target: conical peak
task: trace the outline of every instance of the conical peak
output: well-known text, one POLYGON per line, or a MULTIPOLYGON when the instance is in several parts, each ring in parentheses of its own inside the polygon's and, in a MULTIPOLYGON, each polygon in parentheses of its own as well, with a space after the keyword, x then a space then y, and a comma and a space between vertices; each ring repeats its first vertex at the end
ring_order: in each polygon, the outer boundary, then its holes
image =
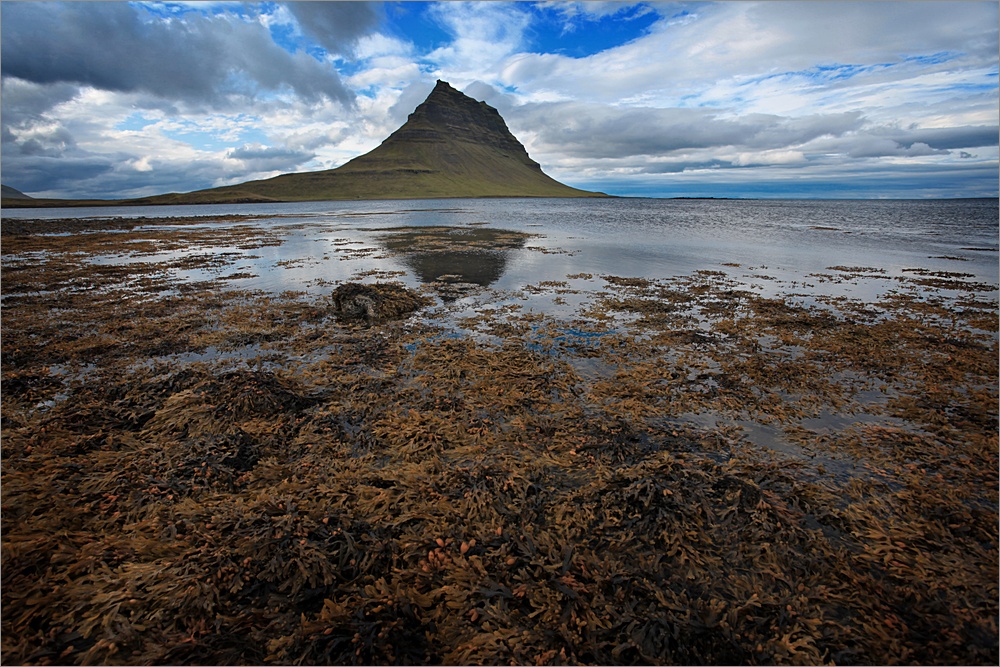
POLYGON ((461 102, 466 100, 480 104, 470 97, 447 82, 438 79, 436 84, 434 84, 434 89, 424 102, 425 103, 440 100, 450 100, 456 102, 461 102))
POLYGON ((453 87, 447 81, 437 80, 435 87, 422 104, 417 107, 417 112, 423 107, 433 107, 440 106, 461 108, 472 114, 484 113, 488 115, 499 115, 496 109, 483 102, 475 100, 453 87))
POLYGON ((386 140, 392 142, 405 141, 453 141, 473 143, 494 148, 509 156, 513 156, 534 168, 538 165, 529 158, 524 148, 510 132, 498 111, 484 102, 478 101, 460 92, 444 81, 438 80, 435 87, 424 101, 414 111, 403 126, 386 140))
POLYGON ((437 79, 434 91, 451 92, 459 92, 447 82, 443 80, 437 79))

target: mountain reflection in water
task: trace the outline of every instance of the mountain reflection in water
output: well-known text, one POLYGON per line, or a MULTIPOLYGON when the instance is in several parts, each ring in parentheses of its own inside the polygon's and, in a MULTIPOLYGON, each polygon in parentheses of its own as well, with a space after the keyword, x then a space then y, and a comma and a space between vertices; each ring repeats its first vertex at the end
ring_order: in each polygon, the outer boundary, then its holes
POLYGON ((516 231, 479 227, 416 227, 385 229, 386 233, 377 238, 378 242, 395 254, 400 255, 400 259, 416 276, 422 283, 433 283, 442 281, 470 283, 483 287, 487 287, 497 281, 506 270, 511 251, 521 249, 532 235, 516 231))

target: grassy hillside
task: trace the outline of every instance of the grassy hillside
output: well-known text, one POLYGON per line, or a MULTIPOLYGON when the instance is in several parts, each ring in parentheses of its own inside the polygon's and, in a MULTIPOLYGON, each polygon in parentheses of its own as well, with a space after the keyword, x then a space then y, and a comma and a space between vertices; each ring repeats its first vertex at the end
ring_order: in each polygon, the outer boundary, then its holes
POLYGON ((10 202, 10 207, 41 206, 239 203, 338 200, 461 198, 474 197, 604 197, 608 195, 576 189, 561 183, 510 155, 499 154, 489 147, 462 141, 455 140, 445 143, 384 144, 370 153, 333 170, 283 175, 270 179, 187 193, 174 193, 122 201, 70 201, 18 199, 10 202))
POLYGON ((182 195, 228 200, 248 199, 281 201, 465 197, 581 197, 604 195, 575 189, 561 183, 509 156, 498 156, 491 148, 465 142, 454 141, 447 144, 428 144, 384 145, 360 159, 350 162, 335 170, 285 175, 270 179, 182 195))
POLYGON ((20 199, 29 200, 33 198, 12 187, 5 185, 0 185, 0 193, 3 199, 20 199))

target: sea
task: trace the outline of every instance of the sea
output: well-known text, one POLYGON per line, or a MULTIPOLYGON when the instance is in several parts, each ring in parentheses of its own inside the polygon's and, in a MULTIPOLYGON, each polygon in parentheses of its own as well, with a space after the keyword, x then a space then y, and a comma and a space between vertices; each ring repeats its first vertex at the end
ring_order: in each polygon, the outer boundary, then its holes
POLYGON ((869 302, 899 287, 899 278, 927 275, 955 276, 978 285, 977 298, 998 299, 998 200, 994 199, 914 200, 779 200, 610 198, 606 199, 458 199, 96 208, 4 209, 3 218, 154 218, 201 217, 204 225, 255 225, 271 231, 282 242, 263 247, 201 246, 135 258, 124 247, 120 253, 93 258, 95 262, 120 263, 171 260, 188 255, 223 254, 232 260, 224 269, 174 269, 176 280, 189 281, 226 277, 229 287, 278 293, 289 290, 320 294, 332 285, 364 276, 388 275, 411 286, 454 276, 490 289, 494 296, 517 292, 525 307, 552 312, 577 308, 581 300, 525 295, 526 286, 567 282, 599 291, 601 275, 669 279, 704 271, 723 272, 736 286, 766 295, 795 293, 804 299, 840 295, 869 302), (468 251, 432 253, 408 252, 401 229, 438 226, 475 241, 468 251), (493 234, 505 231, 528 233, 527 240, 503 248, 483 249, 493 234), (254 215, 253 221, 214 221, 213 216, 254 215), (856 269, 853 280, 838 280, 849 269, 856 269))

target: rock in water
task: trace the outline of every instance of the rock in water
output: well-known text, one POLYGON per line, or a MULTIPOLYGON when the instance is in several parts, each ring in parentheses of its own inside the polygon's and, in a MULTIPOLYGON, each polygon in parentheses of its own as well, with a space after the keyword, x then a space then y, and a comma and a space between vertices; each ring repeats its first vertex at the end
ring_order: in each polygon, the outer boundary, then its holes
POLYGON ((369 322, 404 317, 429 303, 428 299, 401 285, 385 283, 366 284, 356 283, 346 283, 337 287, 331 294, 334 312, 338 319, 347 320, 363 320, 369 322))

